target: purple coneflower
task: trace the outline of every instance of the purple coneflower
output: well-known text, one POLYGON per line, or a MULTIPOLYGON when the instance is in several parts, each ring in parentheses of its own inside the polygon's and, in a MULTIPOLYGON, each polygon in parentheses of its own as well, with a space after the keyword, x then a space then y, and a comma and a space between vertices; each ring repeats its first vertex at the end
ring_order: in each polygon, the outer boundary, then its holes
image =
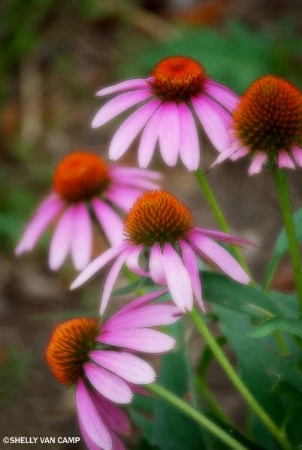
POLYGON ((214 164, 221 162, 228 158, 235 160, 248 155, 252 160, 249 169, 249 175, 259 173, 266 162, 272 162, 281 168, 295 169, 295 165, 302 167, 302 96, 299 90, 290 83, 283 79, 272 75, 267 75, 255 81, 245 92, 233 113, 233 119, 231 127, 232 141, 232 147, 226 152, 222 152, 214 164))
POLYGON ((125 221, 124 232, 126 237, 124 241, 109 249, 89 264, 73 283, 71 289, 79 286, 112 260, 116 259, 105 281, 101 304, 101 314, 104 312, 116 279, 121 269, 124 264, 135 273, 145 276, 151 277, 156 284, 167 286, 176 305, 184 312, 192 310, 194 296, 203 311, 202 290, 198 265, 198 257, 211 261, 234 280, 245 284, 249 283, 249 277, 237 261, 220 245, 215 242, 213 238, 226 243, 236 244, 249 243, 249 241, 221 232, 196 227, 190 210, 171 194, 165 191, 150 191, 141 195, 128 214, 125 221), (141 268, 139 259, 145 257, 146 261, 145 268, 141 268))
POLYGON ((96 96, 116 95, 96 113, 92 123, 93 128, 99 127, 130 108, 135 106, 135 111, 124 121, 113 136, 109 149, 109 156, 112 160, 116 160, 124 154, 142 130, 138 150, 138 160, 140 168, 146 168, 152 159, 156 145, 158 140, 162 158, 168 166, 174 166, 177 162, 178 154, 188 170, 197 170, 200 160, 200 145, 198 137, 198 121, 212 143, 220 152, 228 149, 230 145, 229 127, 231 118, 231 113, 238 100, 238 96, 226 87, 212 80, 207 76, 205 68, 192 58, 181 56, 174 56, 163 59, 156 65, 149 78, 131 79, 103 89, 97 92, 96 96))
POLYGON ((121 240, 123 224, 122 220, 115 210, 115 207, 128 212, 133 203, 144 190, 157 187, 155 180, 160 179, 160 174, 153 171, 144 171, 137 168, 113 166, 108 165, 98 156, 92 153, 79 151, 70 154, 61 161, 56 170, 53 181, 53 188, 49 195, 43 200, 33 218, 27 226, 23 235, 16 249, 16 254, 19 255, 34 248, 41 235, 55 218, 59 217, 50 245, 49 256, 49 265, 52 270, 57 270, 62 266, 70 250, 76 270, 82 270, 91 259, 93 234, 90 205, 104 233, 111 245, 115 244, 121 240))
POLYGON ((132 352, 152 353, 161 353, 169 351, 174 348, 175 342, 174 338, 160 331, 149 328, 157 326, 169 325, 177 321, 181 315, 178 309, 170 303, 164 302, 154 304, 150 303, 166 291, 158 291, 144 295, 129 303, 121 309, 108 320, 100 323, 97 319, 84 317, 73 319, 58 325, 54 331, 46 350, 46 360, 55 378, 64 385, 75 386, 76 390, 75 399, 79 425, 88 449, 118 450, 125 449, 117 434, 129 433, 130 424, 125 412, 114 404, 124 405, 132 401, 133 391, 142 391, 140 386, 154 382, 155 374, 153 367, 132 352))

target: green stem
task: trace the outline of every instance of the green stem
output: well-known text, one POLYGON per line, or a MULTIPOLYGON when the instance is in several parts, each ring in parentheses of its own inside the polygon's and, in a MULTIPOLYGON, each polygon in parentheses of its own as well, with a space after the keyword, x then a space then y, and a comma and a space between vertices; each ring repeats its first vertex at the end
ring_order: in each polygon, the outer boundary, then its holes
POLYGON ((196 309, 192 309, 190 315, 195 325, 205 340, 227 375, 233 384, 250 407, 257 415, 259 418, 281 445, 285 449, 290 449, 291 447, 283 430, 279 429, 267 414, 266 412, 253 396, 239 377, 234 369, 228 360, 205 323, 201 314, 196 309))
MULTIPOLYGON (((231 231, 220 207, 210 186, 200 168, 195 171, 195 175, 201 189, 206 200, 212 211, 221 230, 226 233, 230 234, 231 231)), ((249 276, 252 281, 251 274, 247 265, 245 261, 237 247, 233 245, 230 245, 230 250, 244 269, 249 276)))
POLYGON ((296 288, 299 304, 300 315, 302 315, 302 270, 299 246, 298 242, 293 218, 293 214, 287 178, 285 171, 278 168, 276 164, 272 162, 271 167, 275 182, 276 188, 278 195, 281 212, 287 237, 292 263, 296 288))
POLYGON ((204 415, 200 412, 195 409, 187 403, 163 387, 155 383, 145 386, 148 391, 160 398, 180 411, 192 419, 209 432, 226 444, 231 448, 235 450, 248 450, 248 448, 240 443, 233 437, 223 430, 204 415))

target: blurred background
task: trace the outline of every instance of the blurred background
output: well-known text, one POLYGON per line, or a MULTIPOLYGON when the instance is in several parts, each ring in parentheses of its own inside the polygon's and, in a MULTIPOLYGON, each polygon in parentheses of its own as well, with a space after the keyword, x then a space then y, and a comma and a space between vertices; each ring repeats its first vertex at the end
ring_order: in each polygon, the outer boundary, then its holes
MULTIPOLYGON (((70 293, 69 286, 75 275, 72 265, 68 262, 59 273, 52 273, 47 267, 47 255, 50 233, 46 233, 34 252, 15 258, 14 249, 28 220, 51 186, 53 171, 58 161, 69 152, 80 149, 92 150, 107 158, 108 143, 118 120, 99 130, 91 130, 90 122, 101 101, 93 96, 99 88, 126 78, 147 76, 154 65, 163 57, 177 54, 190 56, 202 62, 211 77, 241 94, 255 78, 270 72, 284 77, 302 89, 302 10, 300 0, 147 0, 143 1, 133 0, 2 0, 0 7, 0 260, 0 430, 7 436, 79 436, 75 417, 72 392, 60 387, 51 376, 44 360, 44 350, 54 324, 77 311, 97 309, 101 280, 90 283, 82 290, 70 293)), ((227 163, 208 172, 208 178, 233 231, 255 241, 260 246, 246 253, 254 276, 260 282, 281 225, 277 202, 269 174, 265 171, 258 176, 248 178, 246 161, 227 163)), ((159 158, 155 158, 151 167, 164 172, 163 185, 191 207, 199 226, 218 227, 199 191, 195 178, 182 166, 167 170, 159 158)), ((212 384, 239 425, 242 405, 232 394, 219 370, 214 370, 212 384)), ((284 260, 275 278, 274 287, 289 292, 293 285, 289 263, 284 260)), ((290 173, 290 179, 295 210, 302 205, 301 171, 290 173)), ((204 138, 203 168, 206 172, 217 154, 204 138)), ((127 442, 128 449, 136 449, 140 443, 140 434, 135 429, 127 442)), ((134 148, 121 162, 136 165, 136 153, 134 148)), ((64 448, 55 444, 48 449, 64 448)), ((83 448, 81 444, 67 448, 83 448)))

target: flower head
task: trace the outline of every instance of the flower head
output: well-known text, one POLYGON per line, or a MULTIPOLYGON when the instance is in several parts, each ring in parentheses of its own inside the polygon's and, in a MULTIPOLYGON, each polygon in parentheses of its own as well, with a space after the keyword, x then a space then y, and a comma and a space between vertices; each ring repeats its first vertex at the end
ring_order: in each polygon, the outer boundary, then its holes
POLYGON ((126 217, 124 231, 126 238, 123 242, 111 248, 94 260, 77 278, 72 284, 72 288, 78 287, 113 259, 116 258, 105 282, 101 305, 101 314, 104 312, 114 284, 120 270, 124 263, 132 271, 143 276, 150 277, 156 284, 167 286, 176 305, 184 312, 192 309, 194 296, 203 311, 202 289, 198 265, 198 257, 211 261, 232 278, 241 283, 249 283, 249 277, 235 259, 223 247, 216 243, 214 239, 227 243, 236 244, 251 244, 247 240, 224 233, 197 227, 189 209, 171 194, 164 190, 145 192, 139 197, 126 217))
POLYGON ((140 385, 152 383, 155 378, 155 372, 149 364, 132 352, 157 353, 167 352, 174 347, 175 341, 172 337, 151 328, 173 323, 181 317, 179 311, 175 306, 162 302, 158 304, 151 304, 152 300, 162 295, 164 291, 157 291, 138 298, 121 309, 108 320, 101 323, 96 319, 85 317, 76 318, 60 324, 54 331, 46 350, 46 360, 55 378, 64 385, 74 385, 76 389, 76 403, 79 425, 88 448, 110 450, 114 448, 124 448, 116 433, 121 434, 127 434, 130 426, 129 421, 125 413, 113 403, 126 404, 131 402, 134 389, 138 390, 140 385))
POLYGON ((135 106, 135 111, 123 122, 114 135, 109 148, 109 157, 115 161, 124 154, 142 130, 138 151, 139 166, 146 169, 152 158, 158 140, 162 158, 168 166, 173 166, 177 163, 178 155, 189 170, 197 170, 200 160, 200 145, 198 137, 198 128, 200 123, 211 142, 220 152, 229 148, 230 144, 230 138, 228 130, 231 118, 231 113, 239 99, 231 90, 209 78, 204 67, 197 61, 189 57, 181 56, 174 56, 163 59, 152 69, 150 78, 132 79, 97 91, 98 96, 116 95, 96 112, 92 124, 93 128, 100 127, 115 117, 129 109, 135 106))
POLYGON ((94 214, 110 244, 114 244, 120 241, 122 237, 123 222, 115 210, 115 207, 128 212, 133 203, 144 190, 156 187, 155 181, 159 179, 159 173, 151 171, 144 171, 140 169, 114 166, 110 166, 98 156, 89 152, 80 151, 69 154, 57 166, 53 179, 53 186, 51 192, 42 202, 33 218, 28 225, 16 249, 17 255, 33 249, 42 234, 55 218, 59 217, 50 245, 49 258, 49 265, 52 270, 56 270, 62 265, 70 250, 76 270, 81 270, 87 265, 91 258, 92 248, 92 222, 90 212, 90 207, 94 214))
POLYGON ((250 174, 259 172, 265 162, 270 161, 276 164, 281 168, 294 168, 296 164, 302 167, 302 95, 298 89, 284 79, 271 75, 267 75, 255 81, 245 92, 233 113, 232 131, 233 135, 233 145, 230 151, 221 154, 217 161, 222 161, 226 156, 234 160, 246 155, 252 156, 252 162, 249 169, 250 174))

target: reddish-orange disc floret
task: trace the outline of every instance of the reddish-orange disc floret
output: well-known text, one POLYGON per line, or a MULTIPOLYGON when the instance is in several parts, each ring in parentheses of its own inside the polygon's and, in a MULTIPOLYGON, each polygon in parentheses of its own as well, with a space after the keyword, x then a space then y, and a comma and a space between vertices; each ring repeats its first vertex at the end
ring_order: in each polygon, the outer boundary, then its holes
POLYGON ((187 101, 192 97, 196 96, 202 92, 204 83, 206 79, 206 71, 200 64, 200 63, 189 57, 179 56, 172 56, 164 59, 157 64, 151 74, 154 80, 150 81, 154 95, 168 101, 187 101))
POLYGON ((162 190, 157 191, 149 191, 141 195, 135 203, 126 218, 125 225, 126 236, 136 245, 143 244, 147 247, 157 243, 163 244, 168 242, 173 243, 186 236, 187 232, 193 227, 193 218, 189 209, 170 193, 162 190))
POLYGON ((65 200, 69 202, 75 202, 90 200, 93 196, 98 195, 106 189, 110 182, 109 170, 107 165, 101 158, 94 154, 80 151, 71 154, 64 158, 58 166, 55 173, 53 182, 54 190, 65 200))
POLYGON ((302 146, 302 96, 298 89, 290 83, 283 79, 272 75, 268 75, 257 80, 250 86, 242 97, 233 115, 233 128, 235 132, 235 137, 238 138, 243 145, 249 148, 252 152, 263 151, 275 153, 280 150, 285 150, 289 152, 294 145, 302 146))
POLYGON ((79 377, 83 376, 83 364, 88 361, 88 355, 95 345, 95 340, 99 332, 99 325, 97 320, 93 318, 76 318, 63 323, 57 326, 53 333, 46 350, 46 360, 55 378, 61 383, 65 385, 70 385, 76 383, 79 377))

